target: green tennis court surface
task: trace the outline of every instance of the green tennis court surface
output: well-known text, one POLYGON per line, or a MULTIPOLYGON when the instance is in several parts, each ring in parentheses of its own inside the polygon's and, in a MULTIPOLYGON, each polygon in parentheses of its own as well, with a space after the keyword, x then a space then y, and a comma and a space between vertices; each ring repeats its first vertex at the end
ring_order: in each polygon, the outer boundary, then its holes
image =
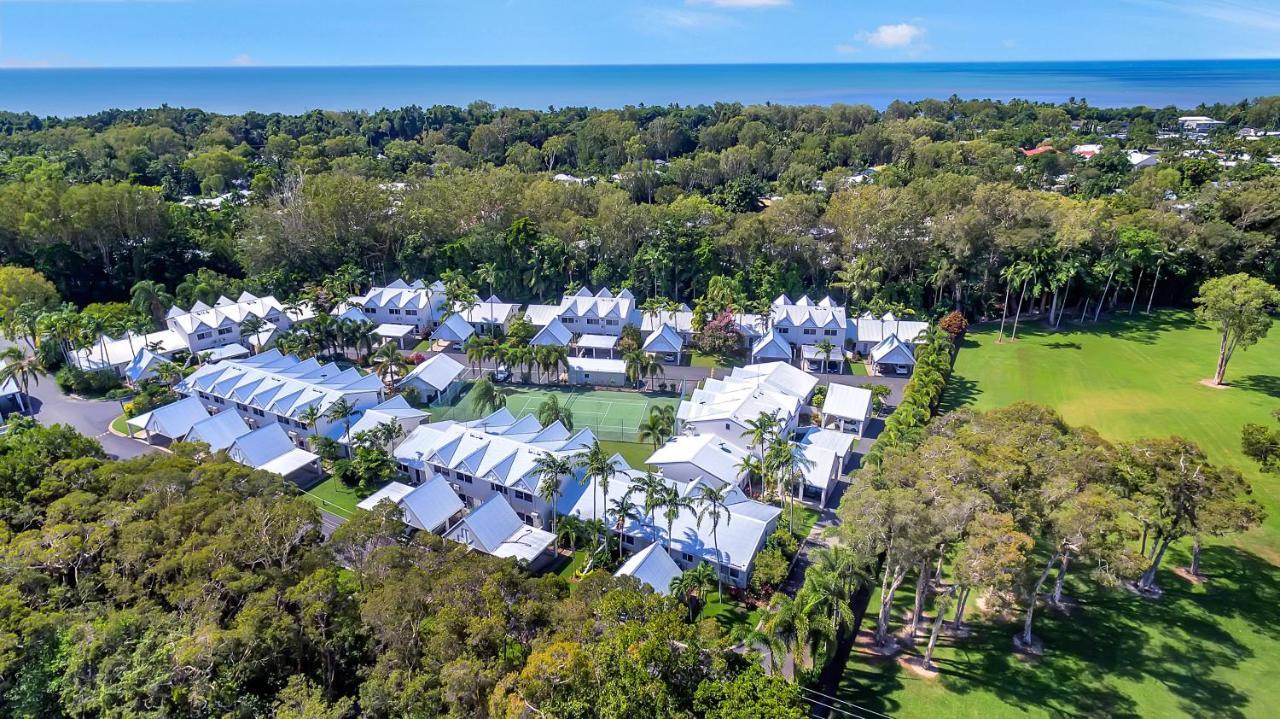
MULTIPOLYGON (((602 439, 622 441, 635 441, 638 426, 653 406, 664 405, 676 406, 680 400, 674 396, 603 390, 581 390, 537 388, 509 388, 505 406, 516 418, 533 413, 551 396, 555 396, 560 404, 569 408, 575 428, 590 427, 602 439)), ((474 407, 468 390, 451 406, 432 408, 433 421, 450 420, 465 421, 479 418, 484 413, 474 407)))

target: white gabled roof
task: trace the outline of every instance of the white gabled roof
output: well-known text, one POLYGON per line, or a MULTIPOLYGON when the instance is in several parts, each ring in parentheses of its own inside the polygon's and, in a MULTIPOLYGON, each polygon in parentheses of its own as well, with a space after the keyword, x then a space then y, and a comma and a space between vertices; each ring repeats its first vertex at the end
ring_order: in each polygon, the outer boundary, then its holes
POLYGON ((438 476, 415 488, 398 501, 404 512, 405 522, 414 528, 424 531, 435 531, 453 516, 464 509, 464 504, 443 477, 438 476))
POLYGON ((296 447, 279 424, 271 423, 250 432, 237 438, 228 449, 228 454, 233 460, 250 467, 286 476, 318 460, 318 456, 310 452, 296 447))
POLYGON ((672 581, 683 572, 660 543, 656 542, 629 557, 614 575, 619 577, 628 576, 635 577, 643 585, 648 585, 658 594, 665 596, 669 595, 672 581))
POLYGON ((898 319, 891 313, 886 313, 882 318, 875 318, 869 314, 865 314, 856 320, 855 329, 856 341, 863 343, 877 343, 889 336, 894 335, 912 342, 917 341, 929 328, 928 322, 898 319))
POLYGON ((126 420, 129 426, 176 440, 186 435, 196 423, 209 417, 209 413, 200 400, 194 397, 188 397, 126 420))
POLYGON ((903 342, 895 335, 890 335, 872 348, 870 354, 873 361, 879 363, 906 365, 915 365, 914 354, 910 346, 903 342))
POLYGON ((768 359, 789 360, 792 356, 792 349, 790 343, 773 330, 771 330, 753 344, 752 351, 752 359, 768 359))
POLYGON ((438 320, 445 300, 443 290, 435 285, 428 287, 419 279, 410 284, 401 279, 397 279, 385 287, 374 287, 364 295, 350 298, 349 302, 355 306, 379 309, 409 309, 414 310, 433 321, 438 320))
POLYGON ((155 376, 156 370, 160 365, 171 363, 166 359, 145 348, 140 350, 127 367, 124 373, 129 380, 135 383, 155 376))
POLYGON ((832 329, 844 330, 847 323, 846 313, 844 307, 836 305, 829 296, 816 304, 806 295, 792 302, 784 295, 780 295, 773 303, 771 309, 774 326, 832 329))
POLYGON ((643 351, 654 353, 674 353, 682 351, 684 342, 679 333, 670 325, 664 323, 647 337, 642 346, 643 351))
POLYGON ((474 329, 461 315, 455 313, 449 315, 431 335, 432 341, 464 342, 475 334, 474 329))
POLYGON ((349 444, 352 439, 385 423, 399 423, 406 434, 418 426, 428 417, 428 413, 414 408, 401 396, 397 395, 350 418, 351 422, 349 433, 344 422, 333 423, 328 432, 329 436, 344 444, 349 444))
POLYGON ((828 386, 827 395, 822 408, 823 414, 844 419, 865 422, 872 415, 872 394, 870 390, 863 388, 833 383, 828 386))
POLYGON ((585 429, 571 435, 559 422, 543 428, 531 414, 516 419, 504 408, 485 418, 468 423, 440 422, 419 426, 396 447, 393 453, 398 462, 420 469, 432 465, 463 472, 490 482, 535 493, 541 480, 536 471, 536 461, 545 451, 560 456, 577 453, 594 442, 594 435, 585 429))
POLYGON ((854 441, 853 434, 815 427, 808 427, 798 430, 796 444, 801 445, 813 445, 827 449, 833 452, 842 459, 847 457, 852 449, 854 441))
POLYGON ((534 346, 568 346, 572 340, 572 332, 566 328, 558 317, 553 317, 530 339, 530 344, 534 346))
POLYGON ((303 306, 289 312, 274 296, 257 297, 245 291, 235 301, 225 297, 220 297, 212 308, 201 302, 196 302, 189 311, 182 313, 175 313, 171 310, 166 317, 166 322, 173 328, 188 334, 230 325, 239 325, 249 318, 254 317, 274 322, 283 319, 296 321, 313 317, 315 312, 308 306, 303 306))
MULTIPOLYGON (((722 515, 717 531, 722 563, 744 569, 748 567, 782 512, 780 508, 764 504, 746 497, 737 487, 729 487, 727 493, 728 516, 722 515)), ((668 537, 666 520, 659 515, 651 525, 648 517, 639 516, 628 520, 621 530, 626 534, 651 541, 657 539, 671 549, 710 561, 717 560, 710 524, 707 520, 699 521, 696 506, 703 487, 701 481, 681 482, 665 479, 666 484, 692 503, 692 507, 683 507, 673 524, 668 537)), ((582 484, 570 483, 558 503, 560 514, 571 514, 588 521, 603 513, 609 505, 607 500, 614 500, 630 492, 636 505, 643 505, 644 492, 634 481, 644 474, 631 469, 620 456, 615 455, 614 462, 620 473, 609 481, 607 498, 594 476, 582 484)))
POLYGON ((219 451, 227 448, 239 437, 250 432, 250 429, 237 412, 227 410, 220 412, 194 424, 188 432, 182 439, 187 442, 202 442, 208 445, 212 451, 219 451))
POLYGON ((468 545, 473 548, 498 557, 531 561, 550 546, 556 537, 549 532, 524 524, 502 495, 494 494, 459 522, 448 534, 448 538, 468 545))
POLYGON ((716 479, 721 483, 735 485, 741 472, 742 461, 747 457, 747 452, 742 448, 713 435, 680 435, 673 438, 659 448, 646 460, 646 464, 661 468, 668 465, 681 464, 689 464, 699 469, 706 477, 716 479))
POLYGON ((519 308, 518 304, 504 302, 494 294, 489 297, 470 307, 460 306, 454 309, 470 324, 505 324, 519 308))
POLYGON ((402 385, 411 380, 421 381, 439 392, 446 390, 465 370, 465 366, 446 354, 436 354, 418 365, 398 383, 402 385))
POLYGON ((392 481, 358 503, 356 508, 367 511, 372 511, 382 500, 387 500, 398 505, 402 498, 414 490, 412 486, 396 481, 392 481))
POLYGON ((753 364, 733 369, 726 380, 747 383, 753 383, 757 386, 763 386, 773 391, 792 396, 802 401, 808 399, 819 382, 816 378, 804 371, 785 363, 771 362, 772 363, 753 364))
POLYGON ((131 362, 139 351, 144 348, 155 347, 158 353, 168 355, 181 350, 187 350, 188 346, 182 336, 170 329, 141 335, 129 332, 119 339, 101 338, 92 345, 76 351, 72 355, 74 363, 82 369, 89 371, 124 366, 131 362))
POLYGON ((339 399, 345 398, 360 409, 376 403, 383 387, 379 378, 372 374, 366 375, 354 367, 344 370, 333 364, 324 364, 313 358, 303 361, 292 355, 283 355, 275 348, 252 357, 203 365, 177 385, 177 391, 187 395, 203 392, 294 419, 298 418, 309 406, 318 405, 322 412, 339 399))

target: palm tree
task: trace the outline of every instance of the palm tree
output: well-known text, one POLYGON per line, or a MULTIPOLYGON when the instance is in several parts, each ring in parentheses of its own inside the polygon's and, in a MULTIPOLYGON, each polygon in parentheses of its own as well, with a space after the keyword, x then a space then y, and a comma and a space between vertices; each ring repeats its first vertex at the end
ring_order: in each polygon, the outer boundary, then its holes
MULTIPOLYGON (((637 507, 631 499, 631 491, 628 491, 618 498, 610 502, 606 514, 612 514, 613 520, 613 528, 621 540, 628 520, 640 519, 641 515, 637 511, 637 507)), ((622 559, 622 544, 619 540, 618 547, 618 559, 622 559)))
POLYGON ((773 472, 779 493, 786 498, 790 505, 789 528, 794 527, 795 500, 793 489, 803 480, 803 472, 813 467, 813 462, 796 446, 782 437, 775 437, 769 447, 766 460, 773 472))
POLYGON ((549 425, 559 420, 568 430, 573 430, 573 413, 567 405, 561 405, 556 396, 552 395, 539 405, 536 414, 538 421, 544 426, 549 425))
POLYGON ((394 342, 386 342, 369 358, 376 373, 387 387, 389 391, 393 391, 396 381, 403 375, 409 364, 394 342))
POLYGON ((318 403, 314 403, 309 405, 299 413, 297 419, 302 422, 310 429, 314 432, 320 419, 325 416, 318 403))
POLYGON ((824 357, 823 371, 824 373, 828 371, 830 362, 830 357, 835 348, 834 344, 827 339, 824 338, 815 345, 815 347, 824 357))
POLYGON ((651 406, 647 417, 637 425, 638 434, 640 442, 650 442, 656 449, 674 434, 675 412, 674 406, 665 404, 651 406))
MULTIPOLYGON (((618 470, 597 439, 586 453, 579 455, 578 466, 585 469, 584 480, 589 482, 593 478, 599 483, 603 500, 608 503, 608 488, 609 480, 616 475, 618 470)), ((597 505, 597 493, 592 490, 592 502, 593 518, 600 518, 597 505)), ((593 546, 599 543, 599 536, 595 535, 593 539, 593 546)))
POLYGON ((489 377, 485 376, 476 381, 472 387, 469 394, 473 406, 482 414, 496 410, 506 405, 508 391, 495 385, 489 377))
POLYGON ((778 428, 779 422, 777 417, 762 410, 756 418, 747 421, 747 430, 742 433, 741 437, 749 439, 749 443, 757 448, 756 455, 761 461, 754 468, 759 471, 762 485, 762 489, 769 489, 770 485, 768 478, 768 465, 765 461, 765 448, 778 428))
POLYGON ((538 496, 550 506, 552 514, 552 533, 556 532, 557 515, 556 508, 561 491, 561 477, 571 475, 574 470, 573 462, 567 457, 555 455, 544 451, 540 456, 536 458, 534 466, 536 475, 539 479, 538 496))
POLYGON ((564 543, 568 544, 571 552, 576 551, 576 542, 585 535, 584 523, 577 517, 573 515, 567 515, 559 520, 558 525, 554 531, 556 535, 558 544, 564 543))
POLYGON ((662 501, 663 516, 666 521, 668 542, 671 541, 674 522, 679 516, 682 509, 693 509, 693 504, 691 500, 681 496, 676 488, 671 486, 666 486, 661 493, 662 501))
POLYGON ((163 284, 150 280, 144 280, 134 284, 130 291, 131 297, 131 306, 140 313, 150 316, 157 322, 163 322, 166 311, 174 302, 173 296, 167 292, 163 284))
POLYGON ((266 323, 262 318, 252 315, 245 318, 241 324, 239 334, 241 339, 250 338, 250 348, 253 354, 257 353, 261 350, 257 341, 257 337, 264 329, 266 323))
MULTIPOLYGON (((722 557, 718 544, 718 525, 723 515, 726 525, 730 524, 731 518, 726 502, 727 498, 727 492, 724 488, 718 489, 703 487, 695 502, 699 507, 698 511, 699 523, 703 517, 710 517, 717 566, 722 568, 722 557)), ((717 591, 723 594, 721 573, 717 570, 717 591)))
POLYGON ((853 553, 847 549, 823 548, 813 553, 813 563, 806 572, 805 583, 796 596, 797 611, 805 616, 811 633, 816 627, 830 650, 839 642, 845 630, 853 625, 853 602, 856 592, 865 580, 865 576, 853 553))
POLYGON ((799 612, 799 606, 793 598, 780 592, 774 594, 769 611, 762 619, 762 632, 771 639, 773 644, 779 644, 789 652, 795 653, 797 641, 808 633, 807 618, 799 612))
POLYGON ((350 436, 351 418, 356 412, 357 408, 343 396, 331 404, 325 414, 326 417, 332 421, 343 421, 345 425, 345 435, 350 436))
POLYGON ((656 527, 656 510, 663 506, 667 484, 663 479, 651 472, 647 472, 635 481, 629 492, 644 491, 644 499, 642 503, 642 511, 649 520, 651 529, 656 527))
POLYGON ((472 335, 467 341, 464 346, 465 353, 468 360, 473 366, 477 372, 489 350, 490 343, 487 339, 477 335, 472 335))
POLYGON ((716 580, 714 571, 707 562, 702 562, 693 568, 672 579, 669 589, 672 593, 681 598, 689 610, 689 621, 693 622, 697 614, 695 608, 699 609, 706 596, 715 586, 716 580))
MULTIPOLYGON (((33 355, 27 355, 19 346, 13 345, 0 352, 0 363, 4 363, 0 370, 0 385, 12 380, 19 386, 24 397, 29 396, 29 386, 32 381, 39 385, 39 375, 38 362, 33 355)), ((26 400, 22 400, 21 404, 26 404, 26 400)))

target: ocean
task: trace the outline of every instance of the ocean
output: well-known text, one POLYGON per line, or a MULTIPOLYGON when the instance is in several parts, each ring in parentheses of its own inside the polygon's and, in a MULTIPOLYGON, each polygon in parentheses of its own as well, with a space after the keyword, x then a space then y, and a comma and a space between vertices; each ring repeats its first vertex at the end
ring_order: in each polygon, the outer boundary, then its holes
POLYGON ((881 109, 892 101, 950 97, 1050 101, 1085 98, 1095 106, 1194 107, 1202 103, 1232 102, 1280 92, 1280 60, 1191 60, 1185 61, 723 65, 287 67, 0 69, 0 109, 63 116, 82 115, 106 109, 152 107, 164 104, 228 113, 248 111, 297 113, 312 109, 365 110, 409 105, 466 104, 480 99, 502 106, 536 109, 570 106, 610 107, 725 102, 799 104, 866 103, 881 109))

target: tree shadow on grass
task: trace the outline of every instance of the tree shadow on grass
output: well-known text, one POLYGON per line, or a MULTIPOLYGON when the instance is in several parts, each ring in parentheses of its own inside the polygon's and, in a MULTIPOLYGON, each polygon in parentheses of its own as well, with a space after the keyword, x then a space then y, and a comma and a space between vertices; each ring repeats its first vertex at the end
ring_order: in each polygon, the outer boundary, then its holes
POLYGON ((943 413, 952 411, 972 405, 983 393, 976 381, 954 373, 948 381, 942 400, 939 406, 939 412, 943 413))
POLYGON ((1261 393, 1274 398, 1280 398, 1280 377, 1269 375, 1259 375, 1255 374, 1228 381, 1230 385, 1247 391, 1261 393))
POLYGON ((1152 316, 1138 315, 1122 315, 1105 320, 1097 325, 1087 323, 1076 327, 1080 331, 1092 331, 1118 338, 1143 344, 1154 344, 1162 333, 1188 329, 1196 324, 1192 316, 1184 312, 1159 312, 1152 316))
MULTIPOLYGON (((972 624, 973 635, 940 651, 938 683, 956 695, 990 694, 990 707, 971 706, 997 717, 1001 706, 1041 709, 1052 716, 1139 717, 1154 712, 1150 692, 1166 692, 1188 716, 1242 718, 1257 711, 1249 686, 1234 686, 1220 677, 1248 660, 1280 665, 1280 656, 1263 656, 1240 640, 1245 633, 1280 642, 1280 623, 1273 618, 1280 601, 1280 575, 1272 564, 1238 547, 1206 546, 1202 556, 1202 570, 1211 581, 1200 587, 1191 586, 1168 571, 1161 572, 1162 600, 1147 600, 1121 590, 1103 591, 1079 575, 1069 582, 1068 593, 1074 593, 1079 605, 1070 615, 1043 608, 1038 612, 1034 631, 1045 643, 1046 655, 1030 660, 1013 654, 1011 640, 1021 625, 987 622, 972 624)), ((908 682, 927 681, 902 676, 895 663, 871 660, 864 655, 853 658, 841 689, 850 701, 891 714, 908 682)), ((1186 551, 1173 552, 1165 564, 1170 568, 1187 564, 1186 551)))

